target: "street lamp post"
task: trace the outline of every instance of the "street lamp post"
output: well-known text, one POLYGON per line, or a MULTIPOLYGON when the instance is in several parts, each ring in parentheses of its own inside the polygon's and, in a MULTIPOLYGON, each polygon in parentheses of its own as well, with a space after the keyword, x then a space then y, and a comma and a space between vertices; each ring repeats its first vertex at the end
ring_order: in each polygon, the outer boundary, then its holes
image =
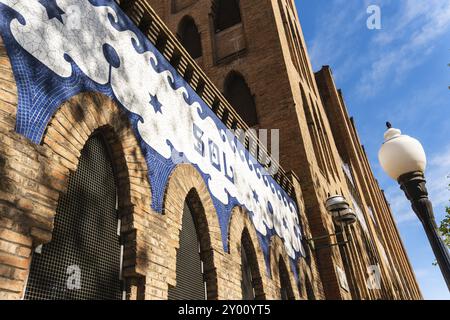
POLYGON ((429 200, 424 173, 426 165, 426 156, 423 148, 419 141, 406 135, 402 135, 400 130, 393 128, 390 123, 387 123, 388 129, 384 135, 385 140, 379 152, 379 160, 383 169, 389 176, 397 181, 408 199, 411 203, 413 210, 421 221, 449 290, 450 290, 450 256, 447 248, 439 234, 435 220, 431 201, 429 200))

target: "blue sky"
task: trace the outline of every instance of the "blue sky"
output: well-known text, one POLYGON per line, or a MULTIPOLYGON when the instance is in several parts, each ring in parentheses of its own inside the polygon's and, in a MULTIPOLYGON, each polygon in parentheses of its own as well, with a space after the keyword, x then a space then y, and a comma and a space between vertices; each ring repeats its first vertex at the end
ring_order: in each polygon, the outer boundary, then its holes
POLYGON ((398 226, 425 299, 450 299, 450 295, 438 267, 432 265, 434 257, 422 228, 405 197, 396 183, 386 176, 379 165, 377 156, 385 128, 384 123, 388 120, 405 134, 415 137, 422 142, 428 158, 427 182, 437 221, 443 220, 445 206, 449 205, 450 193, 448 188, 450 169, 450 75, 450 0, 295 0, 314 71, 319 70, 322 65, 331 65, 337 86, 342 89, 349 112, 355 119, 361 140, 365 147, 374 172, 392 207, 398 226), (369 30, 366 25, 367 17, 367 7, 372 4, 381 7, 381 30, 369 30))

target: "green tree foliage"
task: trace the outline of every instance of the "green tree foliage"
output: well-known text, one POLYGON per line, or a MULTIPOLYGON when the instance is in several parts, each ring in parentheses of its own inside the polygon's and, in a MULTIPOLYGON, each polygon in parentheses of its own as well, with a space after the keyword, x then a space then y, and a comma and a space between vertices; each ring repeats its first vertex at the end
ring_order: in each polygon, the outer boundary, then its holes
MULTIPOLYGON (((441 235, 444 240, 444 242, 449 249, 450 247, 450 207, 446 207, 446 214, 444 218, 441 222, 439 229, 439 231, 441 235)), ((433 264, 433 265, 437 265, 437 264, 436 260, 433 264)))
POLYGON ((450 207, 446 207, 446 215, 442 221, 441 222, 439 229, 442 236, 446 245, 450 248, 450 207))

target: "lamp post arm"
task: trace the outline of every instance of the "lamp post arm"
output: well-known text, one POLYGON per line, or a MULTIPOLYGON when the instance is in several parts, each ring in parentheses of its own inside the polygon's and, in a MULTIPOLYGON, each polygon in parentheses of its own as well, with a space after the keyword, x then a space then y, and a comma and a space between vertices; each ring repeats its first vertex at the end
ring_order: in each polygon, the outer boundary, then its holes
POLYGON ((412 172, 399 177, 399 183, 406 196, 411 203, 412 208, 422 223, 423 226, 434 253, 439 266, 446 282, 447 286, 450 291, 450 254, 443 240, 439 234, 438 228, 435 221, 432 204, 428 197, 428 192, 426 188, 426 181, 423 172, 412 172))

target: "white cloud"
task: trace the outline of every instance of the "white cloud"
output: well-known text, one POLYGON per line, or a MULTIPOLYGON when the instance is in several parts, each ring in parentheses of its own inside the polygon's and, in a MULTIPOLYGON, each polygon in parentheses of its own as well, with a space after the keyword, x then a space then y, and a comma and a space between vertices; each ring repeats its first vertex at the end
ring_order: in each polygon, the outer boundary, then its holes
POLYGON ((397 187, 392 187, 386 190, 386 196, 391 206, 397 224, 402 224, 406 222, 417 222, 417 218, 415 214, 411 208, 410 202, 406 198, 403 192, 397 187))
MULTIPOLYGON (((327 10, 323 11, 316 23, 315 33, 314 37, 308 45, 308 52, 314 69, 318 69, 323 65, 331 65, 333 61, 344 60, 350 62, 357 58, 354 56, 350 59, 349 53, 353 51, 349 49, 349 43, 341 40, 352 38, 360 29, 354 27, 360 24, 364 16, 365 11, 358 10, 356 6, 360 6, 358 2, 349 2, 345 0, 336 0, 328 2, 327 10)), ((335 76, 341 74, 334 69, 335 76)), ((350 67, 350 63, 346 63, 347 67, 350 67)))
POLYGON ((380 1, 382 17, 382 30, 366 32, 365 37, 373 37, 365 48, 367 38, 363 40, 357 37, 363 34, 366 27, 367 14, 365 9, 371 2, 331 0, 315 25, 315 33, 309 44, 309 53, 314 69, 318 69, 323 65, 328 64, 333 68, 335 77, 338 82, 354 71, 365 70, 356 85, 356 90, 360 97, 370 97, 377 93, 386 86, 401 83, 407 73, 423 63, 427 57, 433 52, 435 41, 450 31, 450 2, 441 0, 404 0, 400 2, 388 0, 380 1))
POLYGON ((415 268, 414 272, 417 279, 420 284, 421 290, 423 294, 425 299, 430 300, 446 300, 450 299, 450 294, 445 286, 441 285, 443 281, 441 274, 440 276, 439 266, 433 266, 431 265, 427 267, 423 267, 415 268))
POLYGON ((425 278, 429 277, 431 272, 430 268, 419 268, 415 269, 415 276, 418 278, 425 278))
POLYGON ((378 34, 374 41, 381 45, 386 45, 391 43, 395 40, 403 36, 410 31, 409 26, 415 22, 419 18, 427 11, 428 4, 429 2, 413 0, 415 1, 403 1, 403 5, 396 15, 390 18, 388 22, 384 24, 384 26, 389 25, 388 32, 383 32, 378 34))
POLYGON ((450 1, 442 0, 406 0, 400 1, 388 0, 376 1, 381 8, 382 20, 382 30, 366 31, 366 7, 374 2, 367 0, 363 3, 357 0, 352 1, 334 0, 328 2, 327 6, 316 22, 313 36, 308 45, 310 57, 315 70, 326 64, 332 66, 336 82, 343 82, 344 78, 350 75, 355 78, 354 71, 360 74, 355 90, 360 98, 371 97, 384 88, 401 83, 411 70, 421 65, 434 50, 436 41, 450 34, 450 1))
POLYGON ((372 96, 388 84, 399 83, 406 76, 407 72, 422 64, 426 57, 433 52, 435 40, 446 34, 450 29, 450 2, 439 0, 418 1, 414 0, 407 0, 402 2, 399 10, 395 15, 388 17, 383 24, 384 30, 373 40, 371 48, 374 49, 373 54, 368 56, 370 67, 368 71, 362 76, 358 86, 358 91, 361 96, 372 96))
POLYGON ((440 153, 433 156, 430 160, 428 165, 429 169, 426 174, 426 177, 428 181, 428 189, 430 196, 430 198, 434 205, 435 209, 437 218, 441 218, 443 214, 443 208, 447 205, 449 205, 450 195, 449 187, 450 181, 449 177, 450 173, 450 145, 440 153))

